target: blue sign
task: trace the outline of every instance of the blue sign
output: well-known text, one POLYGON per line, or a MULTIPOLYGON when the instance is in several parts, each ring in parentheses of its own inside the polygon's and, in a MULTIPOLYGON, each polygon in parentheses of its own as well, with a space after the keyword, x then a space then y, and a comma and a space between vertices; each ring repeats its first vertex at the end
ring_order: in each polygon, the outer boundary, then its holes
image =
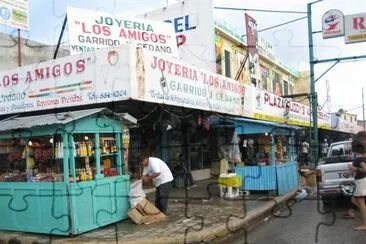
POLYGON ((11 13, 9 9, 5 7, 1 7, 0 10, 0 17, 5 20, 9 20, 11 16, 11 13))

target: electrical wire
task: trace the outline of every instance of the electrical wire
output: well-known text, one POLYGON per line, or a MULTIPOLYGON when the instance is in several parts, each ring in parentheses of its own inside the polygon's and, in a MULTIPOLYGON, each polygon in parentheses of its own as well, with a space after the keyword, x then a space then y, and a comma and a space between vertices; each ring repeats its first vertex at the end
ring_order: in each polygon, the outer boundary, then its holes
POLYGON ((256 9, 242 8, 224 7, 214 7, 214 9, 226 10, 243 11, 260 12, 278 13, 284 13, 301 14, 307 14, 307 12, 299 11, 294 11, 278 10, 260 9, 256 9))
POLYGON ((140 118, 136 119, 139 121, 143 120, 150 116, 151 114, 157 110, 158 106, 155 106, 150 112, 140 118))

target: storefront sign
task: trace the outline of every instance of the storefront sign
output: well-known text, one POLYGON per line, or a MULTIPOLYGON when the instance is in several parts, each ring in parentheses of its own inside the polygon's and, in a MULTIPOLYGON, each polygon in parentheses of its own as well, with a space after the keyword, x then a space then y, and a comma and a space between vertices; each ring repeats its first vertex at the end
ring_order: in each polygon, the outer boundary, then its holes
POLYGON ((8 71, 0 72, 0 114, 20 113, 24 112, 82 105, 108 102, 127 99, 130 97, 130 90, 129 83, 130 79, 129 60, 131 51, 125 47, 121 47, 114 49, 105 49, 101 50, 96 53, 88 53, 76 55, 22 67, 8 71))
POLYGON ((18 29, 27 30, 29 29, 28 10, 28 0, 0 0, 0 24, 2 24, 10 26, 18 29))
POLYGON ((215 60, 214 37, 214 21, 212 4, 212 0, 197 0, 193 1, 185 1, 170 5, 164 8, 158 9, 144 14, 138 17, 164 21, 172 24, 176 33, 178 48, 179 46, 179 53, 182 61, 193 64, 198 67, 215 72, 215 60))
POLYGON ((358 14, 350 15, 345 16, 345 42, 346 44, 360 42, 366 41, 366 13, 362 13, 358 14))
MULTIPOLYGON (((252 116, 257 119, 261 119, 275 122, 292 124, 302 126, 309 126, 310 124, 311 112, 309 107, 303 104, 294 102, 292 101, 259 89, 256 89, 256 96, 255 94, 256 101, 252 116)), ((318 119, 319 127, 324 128, 330 128, 330 115, 327 114, 321 111, 318 111, 318 119)))
POLYGON ((140 100, 177 106, 193 108, 224 113, 234 115, 248 115, 246 99, 252 97, 246 95, 246 88, 238 81, 201 69, 189 64, 167 57, 160 56, 145 52, 141 52, 137 54, 136 67, 136 81, 132 81, 132 98, 140 100))
POLYGON ((338 10, 334 9, 335 10, 330 10, 326 12, 323 16, 322 21, 322 29, 323 37, 324 39, 337 37, 342 36, 344 36, 345 31, 344 28, 344 16, 342 12, 338 10))
POLYGON ((252 17, 247 14, 245 14, 246 30, 247 38, 247 42, 249 57, 249 67, 250 79, 252 83, 256 84, 256 79, 257 81, 260 77, 260 72, 259 55, 257 49, 258 38, 257 31, 257 25, 256 21, 252 17))
POLYGON ((178 57, 178 52, 174 30, 171 24, 154 21, 148 21, 141 19, 127 17, 123 15, 114 15, 107 13, 74 8, 67 8, 68 23, 68 27, 70 43, 70 49, 72 54, 90 51, 105 47, 119 46, 122 44, 130 43, 156 53, 178 57))

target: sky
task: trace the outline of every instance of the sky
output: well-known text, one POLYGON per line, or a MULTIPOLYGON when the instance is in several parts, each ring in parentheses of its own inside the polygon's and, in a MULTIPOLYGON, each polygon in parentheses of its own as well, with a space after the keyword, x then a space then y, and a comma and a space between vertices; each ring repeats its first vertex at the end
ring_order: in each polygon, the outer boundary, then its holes
MULTIPOLYGON (((175 0, 72 0, 29 0, 30 28, 28 32, 22 31, 22 37, 49 44, 56 44, 58 39, 63 20, 68 6, 104 11, 121 14, 135 15, 143 13, 153 9, 163 7, 170 3, 177 2, 175 0)), ((366 61, 360 61, 339 63, 318 81, 316 85, 320 105, 327 109, 326 85, 327 80, 330 88, 329 93, 331 98, 332 112, 342 108, 351 113, 357 114, 359 119, 362 119, 362 87, 366 87, 366 61)), ((277 58, 283 63, 297 70, 309 70, 307 20, 305 19, 290 24, 258 33, 271 43, 277 58)), ((344 37, 323 40, 321 34, 314 34, 314 54, 317 59, 334 58, 359 55, 366 55, 366 42, 355 44, 344 44, 344 37)), ((213 0, 216 7, 231 7, 251 9, 286 10, 306 12, 307 3, 314 1, 298 0, 213 0)), ((321 30, 321 19, 323 14, 330 9, 340 9, 345 15, 366 12, 366 0, 325 0, 312 6, 312 22, 314 31, 321 30)), ((258 29, 262 29, 296 19, 305 16, 305 14, 271 13, 252 11, 245 11, 257 21, 258 29)), ((215 18, 223 20, 239 32, 245 34, 245 28, 244 11, 236 11, 213 9, 215 18)), ((332 63, 327 63, 315 66, 315 77, 319 77, 332 63)), ((15 30, 0 24, 0 31, 8 33, 15 30)), ((62 41, 67 43, 68 39, 66 32, 62 41)))

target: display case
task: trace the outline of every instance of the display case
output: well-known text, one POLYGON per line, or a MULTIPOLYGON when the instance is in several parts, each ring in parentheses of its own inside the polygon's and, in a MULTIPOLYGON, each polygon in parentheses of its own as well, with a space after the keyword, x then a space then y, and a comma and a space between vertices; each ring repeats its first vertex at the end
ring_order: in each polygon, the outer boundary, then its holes
POLYGON ((28 117, 18 117, 0 122, 0 216, 0 229, 62 235, 78 234, 87 231, 128 218, 127 213, 129 206, 128 196, 130 183, 129 176, 124 173, 123 167, 122 132, 126 125, 125 121, 115 114, 105 109, 93 109, 65 113, 44 115, 28 117))

